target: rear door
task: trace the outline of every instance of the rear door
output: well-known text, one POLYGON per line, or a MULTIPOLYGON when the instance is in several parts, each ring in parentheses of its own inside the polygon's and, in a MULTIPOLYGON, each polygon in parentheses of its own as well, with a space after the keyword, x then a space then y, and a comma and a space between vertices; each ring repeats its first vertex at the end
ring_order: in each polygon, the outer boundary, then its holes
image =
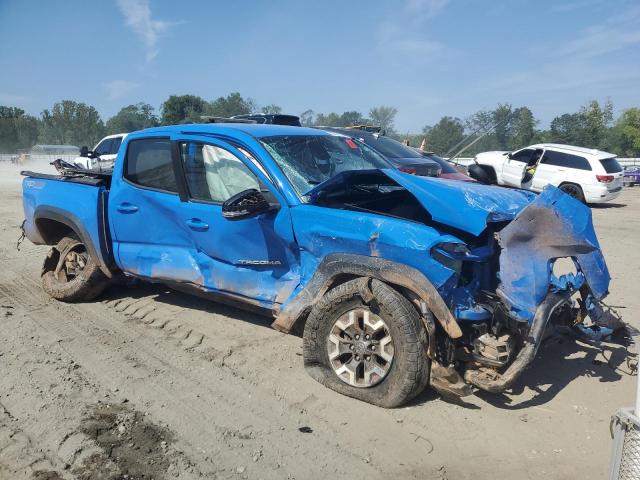
POLYGON ((116 262, 123 271, 154 279, 196 283, 201 277, 200 272, 192 266, 192 257, 190 253, 193 247, 191 232, 180 215, 181 201, 176 172, 177 167, 172 157, 172 145, 168 137, 134 139, 127 143, 124 160, 118 164, 114 172, 108 205, 109 220, 113 237, 116 262))
POLYGON ((586 183, 593 183, 592 168, 588 160, 581 156, 552 150, 546 150, 538 166, 534 175, 531 189, 535 191, 542 191, 546 185, 558 186, 565 182, 575 183, 582 186, 586 183))
POLYGON ((525 169, 534 152, 534 149, 530 149, 526 149, 520 150, 511 154, 505 159, 501 176, 503 184, 520 188, 525 169))

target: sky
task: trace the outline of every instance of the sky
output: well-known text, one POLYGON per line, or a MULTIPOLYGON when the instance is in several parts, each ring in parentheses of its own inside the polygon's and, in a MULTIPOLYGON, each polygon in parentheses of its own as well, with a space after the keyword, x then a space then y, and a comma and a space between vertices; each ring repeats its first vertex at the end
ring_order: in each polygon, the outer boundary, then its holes
POLYGON ((640 0, 399 0, 389 1, 367 0, 176 1, 158 0, 0 0, 0 105, 18 106, 35 116, 64 98, 94 105, 105 121, 124 106, 144 101, 159 109, 163 101, 171 94, 195 94, 209 100, 237 91, 261 105, 278 104, 285 113, 298 114, 308 109, 323 113, 356 110, 366 114, 372 106, 387 105, 398 108, 395 125, 399 131, 417 132, 446 115, 463 118, 506 101, 515 107, 528 106, 544 128, 556 115, 576 111, 588 101, 611 99, 617 112, 640 104, 640 0))

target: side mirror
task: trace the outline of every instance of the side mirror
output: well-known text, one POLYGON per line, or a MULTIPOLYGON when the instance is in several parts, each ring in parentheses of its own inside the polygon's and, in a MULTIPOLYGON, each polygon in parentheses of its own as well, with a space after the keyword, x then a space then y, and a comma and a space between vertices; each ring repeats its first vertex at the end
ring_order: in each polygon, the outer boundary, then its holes
POLYGON ((232 220, 246 218, 277 209, 278 207, 276 202, 270 202, 265 195, 261 191, 254 189, 247 189, 233 196, 224 202, 222 206, 222 214, 224 218, 232 220))
POLYGON ((507 154, 507 158, 510 159, 512 158, 512 153, 510 152, 508 153, 507 154))
POLYGON ((82 146, 80 150, 80 157, 88 157, 89 151, 87 146, 82 146))

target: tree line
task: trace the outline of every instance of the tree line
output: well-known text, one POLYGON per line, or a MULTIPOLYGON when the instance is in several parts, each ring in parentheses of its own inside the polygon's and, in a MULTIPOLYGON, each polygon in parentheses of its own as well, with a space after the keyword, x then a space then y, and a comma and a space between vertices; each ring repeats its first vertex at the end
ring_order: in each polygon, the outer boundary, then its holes
MULTIPOLYGON (((494 150, 514 150, 534 143, 549 142, 570 144, 609 151, 623 157, 640 157, 640 108, 629 108, 614 119, 612 103, 608 100, 602 104, 594 100, 581 107, 577 112, 560 114, 554 118, 547 129, 538 128, 539 122, 527 106, 515 107, 508 103, 498 104, 494 109, 478 111, 464 119, 444 115, 435 125, 424 127, 420 133, 404 133, 397 131, 394 124, 398 109, 390 106, 372 107, 366 115, 357 111, 318 113, 308 109, 300 114, 301 123, 306 126, 327 126, 342 127, 361 124, 379 125, 388 135, 417 147, 425 140, 427 149, 448 157, 467 145, 472 145, 462 152, 462 156, 472 156, 481 151, 494 150)), ((26 114, 23 108, 0 106, 0 152, 15 152, 28 149, 37 144, 64 144, 94 146, 104 135, 132 131, 160 125, 201 122, 203 116, 216 116, 227 117, 260 111, 266 113, 282 113, 282 108, 275 104, 260 106, 252 99, 235 92, 210 101, 194 95, 172 95, 162 104, 157 114, 153 106, 143 102, 126 106, 105 122, 93 106, 70 100, 64 100, 43 111, 39 117, 26 114)))

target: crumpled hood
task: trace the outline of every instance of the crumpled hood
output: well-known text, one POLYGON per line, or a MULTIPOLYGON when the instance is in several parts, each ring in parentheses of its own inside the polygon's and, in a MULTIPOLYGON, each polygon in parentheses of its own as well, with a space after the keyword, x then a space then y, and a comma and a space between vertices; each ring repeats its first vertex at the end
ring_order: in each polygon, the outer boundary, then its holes
POLYGON ((459 229, 477 236, 483 232, 489 222, 510 221, 535 198, 535 194, 525 191, 493 186, 483 185, 478 183, 417 176, 390 169, 385 169, 381 171, 413 194, 435 221, 459 229))

